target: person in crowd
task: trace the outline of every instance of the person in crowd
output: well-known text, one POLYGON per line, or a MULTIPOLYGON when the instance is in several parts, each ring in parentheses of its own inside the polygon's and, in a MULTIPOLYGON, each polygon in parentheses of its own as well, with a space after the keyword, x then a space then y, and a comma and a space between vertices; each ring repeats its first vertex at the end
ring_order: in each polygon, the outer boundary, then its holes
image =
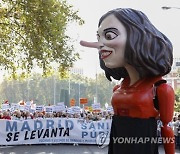
POLYGON ((102 118, 105 118, 107 115, 108 113, 105 109, 102 113, 102 118))
MULTIPOLYGON (((86 47, 97 48, 99 51, 100 66, 103 69, 108 80, 112 81, 112 78, 123 81, 113 89, 113 94, 111 102, 114 110, 114 115, 112 119, 109 148, 108 151, 109 154, 158 154, 158 145, 150 140, 157 137, 157 117, 159 116, 162 122, 161 133, 161 137, 172 139, 174 138, 173 130, 167 124, 172 120, 174 108, 174 92, 171 86, 167 84, 165 80, 162 77, 170 72, 173 61, 173 53, 172 55, 173 48, 169 39, 154 26, 143 12, 129 8, 118 8, 109 11, 102 16, 99 21, 97 33, 97 42, 91 42, 81 41, 80 44, 86 47), (131 142, 131 144, 126 143, 122 144, 114 141, 119 137, 124 138, 140 138, 145 139, 145 137, 149 137, 150 142, 143 143, 131 142)), ((174 140, 173 142, 164 143, 165 153, 168 154, 175 154, 174 140)))
POLYGON ((107 120, 112 119, 111 116, 112 115, 106 115, 105 119, 107 120))
POLYGON ((51 114, 53 113, 45 113, 44 119, 45 118, 55 118, 55 113, 51 114))
POLYGON ((33 117, 32 113, 28 112, 30 111, 25 111, 24 114, 24 119, 26 120, 33 119, 33 117))
POLYGON ((175 147, 177 148, 179 146, 178 143, 178 128, 180 124, 180 120, 179 122, 180 119, 180 118, 179 118, 176 116, 173 117, 172 125, 174 133, 175 141, 175 147))
POLYGON ((3 114, 2 119, 11 120, 10 112, 8 111, 4 111, 3 114))
POLYGON ((73 118, 78 118, 79 119, 80 118, 80 114, 79 113, 75 113, 73 116, 73 118))
POLYGON ((42 112, 38 112, 37 115, 37 119, 44 119, 44 113, 42 112))
POLYGON ((71 113, 67 112, 66 113, 66 118, 72 118, 73 116, 71 113))
POLYGON ((20 110, 16 111, 16 120, 23 120, 22 113, 22 111, 18 111, 20 110))
POLYGON ((98 121, 102 120, 102 115, 100 114, 98 114, 96 118, 97 118, 97 122, 98 121))
POLYGON ((93 121, 94 119, 93 114, 90 112, 88 112, 84 114, 85 123, 86 121, 88 123, 93 121))
POLYGON ((11 116, 11 120, 16 120, 17 113, 16 115, 17 110, 16 112, 16 110, 12 112, 11 116))
POLYGON ((67 115, 68 114, 64 111, 63 110, 62 116, 64 119, 67 115))
POLYGON ((63 113, 64 112, 60 111, 58 112, 57 112, 55 117, 60 118, 62 117, 63 113))
POLYGON ((38 117, 38 112, 34 112, 33 115, 33 119, 37 119, 38 117))
POLYGON ((26 111, 20 111, 21 113, 21 119, 25 119, 25 115, 26 117, 25 112, 26 111))
POLYGON ((0 112, 0 119, 3 119, 3 114, 4 113, 0 112))
POLYGON ((180 149, 180 113, 177 117, 177 121, 175 118, 173 122, 173 127, 175 138, 176 148, 180 149))

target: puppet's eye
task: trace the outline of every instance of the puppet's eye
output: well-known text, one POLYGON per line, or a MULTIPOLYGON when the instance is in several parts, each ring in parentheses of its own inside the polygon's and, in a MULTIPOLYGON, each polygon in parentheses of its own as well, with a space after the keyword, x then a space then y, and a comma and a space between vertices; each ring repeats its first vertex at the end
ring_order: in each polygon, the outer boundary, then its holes
POLYGON ((107 32, 105 33, 105 37, 107 40, 111 40, 117 37, 118 35, 116 33, 112 32, 107 32))

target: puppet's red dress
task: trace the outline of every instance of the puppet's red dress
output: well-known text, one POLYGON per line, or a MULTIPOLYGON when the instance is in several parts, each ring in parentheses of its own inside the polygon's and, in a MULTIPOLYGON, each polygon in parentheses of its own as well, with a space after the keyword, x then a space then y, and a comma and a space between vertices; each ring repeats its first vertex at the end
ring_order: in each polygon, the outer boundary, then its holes
POLYGON ((155 140, 157 137, 157 118, 159 114, 158 110, 155 107, 153 99, 155 95, 155 90, 154 85, 157 81, 161 81, 163 79, 160 77, 156 77, 152 78, 146 78, 139 80, 134 84, 129 86, 130 79, 124 79, 120 85, 115 87, 111 102, 114 110, 114 114, 112 122, 110 137, 109 149, 108 153, 111 154, 158 154, 158 146, 155 140))

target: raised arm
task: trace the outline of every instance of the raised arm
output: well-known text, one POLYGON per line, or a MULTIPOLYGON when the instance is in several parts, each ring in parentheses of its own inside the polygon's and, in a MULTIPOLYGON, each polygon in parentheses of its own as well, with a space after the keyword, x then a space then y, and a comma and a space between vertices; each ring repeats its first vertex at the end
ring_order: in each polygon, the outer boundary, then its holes
POLYGON ((173 117, 174 107, 174 102, 175 98, 174 95, 174 91, 171 86, 165 83, 161 85, 157 88, 158 103, 159 105, 160 119, 162 122, 163 126, 161 128, 161 135, 163 140, 162 140, 164 145, 165 153, 166 154, 175 154, 175 143, 173 130, 168 125, 169 121, 170 123, 173 117))

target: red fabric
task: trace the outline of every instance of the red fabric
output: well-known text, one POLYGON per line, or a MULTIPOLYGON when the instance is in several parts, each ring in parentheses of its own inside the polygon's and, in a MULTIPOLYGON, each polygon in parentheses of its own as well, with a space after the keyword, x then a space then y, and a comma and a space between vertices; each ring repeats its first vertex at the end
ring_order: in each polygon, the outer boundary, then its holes
POLYGON ((9 116, 3 116, 2 119, 12 120, 11 119, 11 117, 9 116))
POLYGON ((169 127, 167 126, 170 121, 172 120, 174 109, 174 92, 172 88, 172 87, 165 83, 161 84, 157 87, 156 92, 154 90, 155 90, 153 86, 156 81, 161 80, 161 77, 155 77, 153 78, 146 78, 138 81, 134 84, 131 86, 129 86, 129 79, 125 79, 119 87, 118 89, 116 85, 116 87, 112 97, 112 107, 113 105, 115 115, 124 116, 135 118, 147 118, 160 116, 163 126, 161 129, 163 138, 167 138, 172 142, 164 143, 165 153, 168 154, 174 154, 175 145, 174 142, 174 137, 173 130, 169 127), (153 97, 157 91, 157 95, 158 99, 159 110, 157 110, 154 106, 153 97))
POLYGON ((112 97, 112 107, 113 105, 115 115, 126 116, 138 118, 142 118, 157 117, 159 113, 158 112, 155 108, 154 106, 153 97, 154 96, 153 89, 153 84, 157 81, 161 79, 161 77, 158 77, 154 78, 146 78, 138 81, 134 84, 130 86, 129 85, 130 80, 128 78, 123 81, 119 88, 116 87, 112 97))

